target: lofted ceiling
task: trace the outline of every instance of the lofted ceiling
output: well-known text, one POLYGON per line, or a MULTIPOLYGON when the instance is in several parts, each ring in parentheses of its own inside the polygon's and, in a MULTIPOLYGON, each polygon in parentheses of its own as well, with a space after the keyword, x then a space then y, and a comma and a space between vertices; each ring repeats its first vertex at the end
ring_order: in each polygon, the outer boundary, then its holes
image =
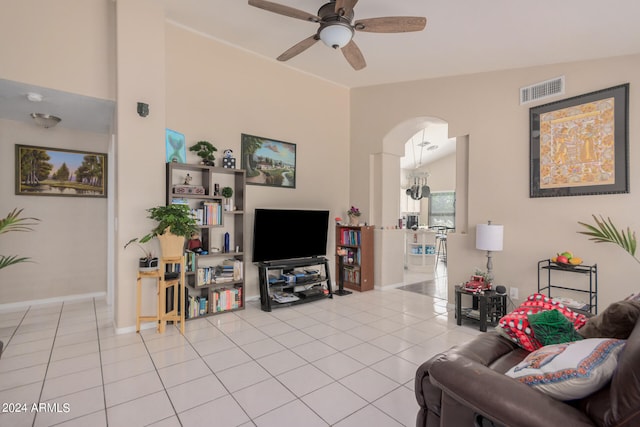
MULTIPOLYGON (((640 3, 636 0, 617 0, 613 2, 598 0, 540 0, 533 2, 506 0, 360 0, 355 7, 355 19, 389 16, 423 16, 427 18, 426 30, 414 33, 384 34, 357 32, 354 37, 367 62, 367 68, 354 72, 340 52, 318 43, 299 55, 281 64, 349 88, 422 79, 632 54, 640 52, 640 26, 636 23, 640 12, 640 3)), ((317 24, 276 14, 248 5, 247 0, 153 0, 165 5, 167 19, 171 22, 209 36, 220 41, 273 60, 290 47, 315 33, 317 24)), ((269 0, 313 14, 324 4, 324 0, 269 0)))
MULTIPOLYGON (((357 32, 354 37, 367 62, 366 68, 357 72, 348 64, 340 51, 333 50, 320 42, 286 62, 279 64, 349 88, 448 76, 640 53, 640 26, 636 22, 640 12, 640 3, 636 0, 618 0, 611 2, 596 0, 540 0, 526 3, 512 0, 360 0, 355 7, 355 19, 391 16, 423 16, 427 18, 426 30, 420 32, 389 34, 357 32)), ((246 0, 153 0, 164 7, 167 21, 272 61, 290 47, 315 33, 319 25, 269 12, 249 5, 246 0)), ((108 134, 114 118, 114 103, 0 79, 0 117, 29 122, 31 111, 59 115, 63 121, 57 126, 108 134), (26 93, 34 91, 45 95, 42 104, 35 105, 26 100, 26 93)), ((324 0, 276 0, 280 4, 315 14, 324 0)))

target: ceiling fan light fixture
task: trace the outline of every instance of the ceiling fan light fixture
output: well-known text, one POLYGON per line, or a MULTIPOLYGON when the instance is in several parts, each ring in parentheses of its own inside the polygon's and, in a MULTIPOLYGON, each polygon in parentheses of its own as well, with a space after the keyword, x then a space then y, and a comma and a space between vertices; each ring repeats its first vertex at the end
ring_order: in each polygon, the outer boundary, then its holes
POLYGON ((319 36, 324 44, 335 49, 344 47, 350 42, 353 36, 353 29, 348 25, 338 22, 323 27, 320 31, 319 36))
POLYGON ((44 128, 50 128, 58 124, 62 120, 59 117, 47 114, 39 113, 31 113, 31 116, 34 120, 37 125, 44 128))

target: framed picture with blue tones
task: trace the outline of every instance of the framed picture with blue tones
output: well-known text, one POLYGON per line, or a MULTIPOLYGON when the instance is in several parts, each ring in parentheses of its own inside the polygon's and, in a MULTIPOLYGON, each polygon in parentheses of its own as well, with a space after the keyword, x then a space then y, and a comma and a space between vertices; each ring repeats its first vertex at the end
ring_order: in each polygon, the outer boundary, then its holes
POLYGON ((186 149, 185 138, 184 134, 175 131, 170 129, 166 129, 166 161, 168 162, 186 163, 186 149))

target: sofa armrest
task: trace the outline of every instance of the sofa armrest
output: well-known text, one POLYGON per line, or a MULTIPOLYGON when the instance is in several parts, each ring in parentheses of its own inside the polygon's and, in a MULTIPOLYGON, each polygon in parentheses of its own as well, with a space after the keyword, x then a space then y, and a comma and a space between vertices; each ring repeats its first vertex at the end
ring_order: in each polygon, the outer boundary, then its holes
POLYGON ((453 399, 474 411, 501 425, 529 427, 546 427, 550 425, 579 426, 594 426, 593 422, 583 413, 576 409, 543 393, 463 356, 454 354, 434 360, 429 370, 431 382, 453 399))

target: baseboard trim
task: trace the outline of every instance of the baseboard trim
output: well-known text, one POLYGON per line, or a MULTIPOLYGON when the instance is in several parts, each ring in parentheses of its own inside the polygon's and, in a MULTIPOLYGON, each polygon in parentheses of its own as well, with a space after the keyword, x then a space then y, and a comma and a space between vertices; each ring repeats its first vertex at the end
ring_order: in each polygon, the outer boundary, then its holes
POLYGON ((26 308, 30 306, 41 305, 64 302, 68 302, 96 298, 106 298, 106 292, 94 292, 96 293, 79 294, 35 300, 23 301, 11 303, 0 304, 0 311, 8 311, 18 309, 26 308))

